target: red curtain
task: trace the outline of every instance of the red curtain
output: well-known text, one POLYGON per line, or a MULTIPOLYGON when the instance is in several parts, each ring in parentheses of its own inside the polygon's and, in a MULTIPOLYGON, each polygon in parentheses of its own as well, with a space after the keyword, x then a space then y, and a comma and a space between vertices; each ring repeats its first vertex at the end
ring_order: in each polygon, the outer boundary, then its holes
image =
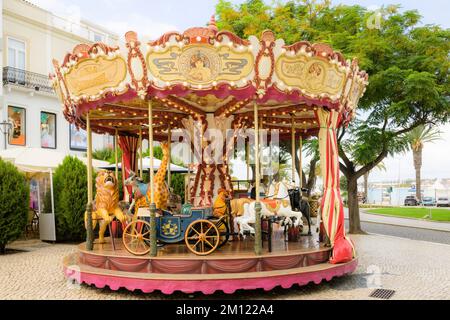
MULTIPOLYGON (((123 183, 130 175, 130 171, 137 173, 137 152, 139 144, 139 140, 137 137, 121 136, 119 138, 119 145, 122 151, 122 177, 123 183)), ((124 201, 131 201, 132 190, 132 186, 124 187, 124 201)))

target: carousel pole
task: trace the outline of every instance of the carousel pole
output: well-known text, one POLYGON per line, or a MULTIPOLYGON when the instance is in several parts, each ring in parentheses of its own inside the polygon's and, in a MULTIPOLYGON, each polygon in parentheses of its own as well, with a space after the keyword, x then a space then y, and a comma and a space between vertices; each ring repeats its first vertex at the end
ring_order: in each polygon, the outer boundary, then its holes
POLYGON ((119 179, 118 161, 118 141, 119 137, 118 133, 118 129, 116 127, 115 132, 114 146, 115 152, 115 176, 117 182, 119 179))
POLYGON ((171 127, 169 124, 168 129, 168 139, 167 143, 168 143, 169 156, 169 160, 167 166, 168 166, 167 171, 167 180, 168 188, 172 187, 171 186, 171 162, 170 158, 171 152, 171 138, 172 140, 171 131, 171 127))
POLYGON ((295 187, 295 181, 296 165, 295 161, 296 147, 295 137, 296 133, 295 128, 295 122, 294 117, 292 114, 291 127, 291 148, 292 168, 292 182, 295 187))
POLYGON ((246 137, 245 144, 246 162, 246 171, 247 181, 250 181, 250 164, 249 147, 249 143, 246 137))
POLYGON ((87 221, 86 225, 87 233, 86 250, 93 251, 94 238, 92 217, 93 211, 93 183, 92 154, 92 133, 90 119, 90 112, 88 111, 86 118, 87 142, 87 173, 88 201, 86 213, 87 213, 87 221))
POLYGON ((143 179, 143 144, 142 129, 140 126, 139 131, 139 158, 140 164, 139 162, 140 168, 140 178, 143 179))
POLYGON ((156 205, 154 201, 154 175, 153 164, 154 166, 153 155, 153 125, 152 102, 150 101, 148 102, 149 130, 149 141, 150 163, 150 203, 149 207, 150 211, 150 255, 154 257, 157 255, 157 250, 156 227, 156 205))
POLYGON ((303 141, 302 135, 300 133, 299 146, 300 144, 299 149, 299 183, 300 191, 303 187, 303 173, 302 169, 303 161, 302 157, 303 141))
POLYGON ((261 255, 262 251, 262 241, 261 218, 261 211, 262 209, 260 199, 260 158, 259 130, 258 105, 254 101, 254 119, 255 141, 255 188, 256 192, 255 213, 255 255, 261 255))

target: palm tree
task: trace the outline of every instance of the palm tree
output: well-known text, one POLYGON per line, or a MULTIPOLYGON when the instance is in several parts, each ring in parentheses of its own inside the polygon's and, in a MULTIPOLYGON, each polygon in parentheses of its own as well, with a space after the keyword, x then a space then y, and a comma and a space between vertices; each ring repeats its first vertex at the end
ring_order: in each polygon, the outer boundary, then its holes
POLYGON ((407 136, 410 148, 413 153, 414 166, 416 175, 416 196, 419 201, 421 201, 421 177, 422 157, 422 153, 425 143, 433 142, 440 139, 440 131, 434 127, 421 125, 412 130, 407 136))

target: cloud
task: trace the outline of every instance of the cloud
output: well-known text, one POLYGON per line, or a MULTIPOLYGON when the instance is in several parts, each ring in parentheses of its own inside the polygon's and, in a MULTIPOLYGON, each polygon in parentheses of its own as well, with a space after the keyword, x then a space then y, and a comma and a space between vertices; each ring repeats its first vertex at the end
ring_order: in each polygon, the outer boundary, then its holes
POLYGON ((150 39, 155 39, 167 32, 177 30, 177 28, 175 25, 161 22, 155 20, 139 14, 134 13, 126 15, 122 19, 116 20, 109 20, 105 21, 99 20, 97 23, 112 31, 116 33, 120 36, 123 36, 126 32, 131 30, 136 31, 141 39, 147 38, 150 39))

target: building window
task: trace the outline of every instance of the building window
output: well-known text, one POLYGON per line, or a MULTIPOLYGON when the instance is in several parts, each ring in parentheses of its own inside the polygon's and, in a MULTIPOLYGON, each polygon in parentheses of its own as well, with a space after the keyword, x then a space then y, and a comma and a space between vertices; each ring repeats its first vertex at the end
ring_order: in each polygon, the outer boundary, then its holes
POLYGON ((82 151, 87 151, 87 135, 86 131, 81 129, 77 129, 75 125, 74 124, 70 124, 70 148, 71 150, 82 151))
POLYGON ((26 145, 26 109, 12 106, 8 106, 8 120, 13 124, 12 131, 10 137, 9 144, 13 145, 24 146, 26 145))
POLYGON ((103 35, 96 33, 94 33, 94 42, 98 43, 99 42, 103 42, 103 35))
POLYGON ((26 46, 25 42, 16 39, 10 38, 8 38, 8 66, 22 70, 26 70, 26 46))
POLYGON ((41 138, 41 147, 44 148, 56 149, 56 114, 52 113, 45 112, 41 112, 40 126, 41 138))

